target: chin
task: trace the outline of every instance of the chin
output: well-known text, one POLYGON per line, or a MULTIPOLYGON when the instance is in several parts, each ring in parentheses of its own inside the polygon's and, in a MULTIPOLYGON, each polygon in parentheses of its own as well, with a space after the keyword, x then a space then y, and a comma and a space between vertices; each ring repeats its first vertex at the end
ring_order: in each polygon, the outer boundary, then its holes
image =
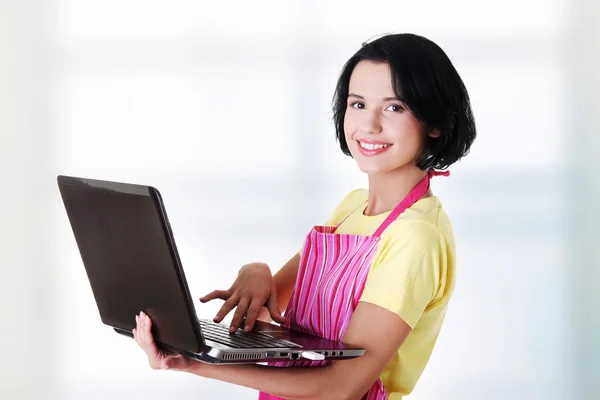
POLYGON ((406 169, 407 167, 412 166, 416 167, 414 162, 389 162, 385 163, 365 162, 367 160, 361 160, 362 162, 357 162, 357 166, 363 173, 374 176, 383 175, 394 172, 399 172, 406 169))
POLYGON ((379 165, 361 165, 359 164, 358 166, 361 171, 366 174, 371 175, 383 175, 395 169, 379 165))

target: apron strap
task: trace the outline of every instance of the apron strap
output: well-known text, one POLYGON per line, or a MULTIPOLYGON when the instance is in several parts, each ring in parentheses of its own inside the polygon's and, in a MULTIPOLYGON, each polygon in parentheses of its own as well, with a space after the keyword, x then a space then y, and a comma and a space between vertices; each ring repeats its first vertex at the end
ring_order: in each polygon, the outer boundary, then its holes
POLYGON ((366 200, 363 202, 351 212, 344 217, 335 227, 337 228, 338 227, 344 222, 360 208, 366 204, 367 202, 366 200))
POLYGON ((434 176, 450 176, 450 171, 436 171, 432 169, 426 175, 411 191, 395 208, 388 216, 375 232, 372 236, 376 237, 380 237, 383 232, 392 222, 396 220, 399 215, 409 208, 426 194, 430 186, 430 179, 434 176))

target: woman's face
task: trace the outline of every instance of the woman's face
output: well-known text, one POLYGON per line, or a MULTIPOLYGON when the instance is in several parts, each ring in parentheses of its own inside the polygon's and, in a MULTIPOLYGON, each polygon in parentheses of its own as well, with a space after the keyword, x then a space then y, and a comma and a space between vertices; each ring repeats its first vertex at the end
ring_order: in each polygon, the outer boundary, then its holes
POLYGON ((414 166, 417 159, 423 147, 425 139, 424 127, 407 108, 401 100, 397 98, 393 90, 391 72, 388 64, 368 61, 362 61, 357 64, 352 73, 349 85, 349 93, 344 123, 345 136, 350 152, 361 170, 368 174, 383 174, 407 166, 414 166))

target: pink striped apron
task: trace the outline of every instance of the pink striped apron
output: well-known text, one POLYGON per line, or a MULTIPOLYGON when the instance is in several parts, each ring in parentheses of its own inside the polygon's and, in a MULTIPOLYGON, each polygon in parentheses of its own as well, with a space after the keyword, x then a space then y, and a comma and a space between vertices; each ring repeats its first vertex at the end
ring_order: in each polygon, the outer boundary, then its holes
MULTIPOLYGON (((341 341, 360 299, 381 234, 398 216, 426 194, 429 188, 430 178, 437 175, 449 175, 449 171, 439 172, 431 170, 397 206, 371 236, 347 234, 334 234, 337 227, 366 203, 363 203, 336 226, 315 226, 307 235, 299 266, 297 280, 285 314, 288 320, 283 326, 332 340, 341 341)), ((328 365, 331 361, 298 360, 270 362, 269 366, 286 367, 312 367, 328 365)), ((388 395, 380 379, 376 380, 362 400, 378 400, 387 399, 388 395)), ((282 400, 278 397, 260 392, 258 400, 282 400)))

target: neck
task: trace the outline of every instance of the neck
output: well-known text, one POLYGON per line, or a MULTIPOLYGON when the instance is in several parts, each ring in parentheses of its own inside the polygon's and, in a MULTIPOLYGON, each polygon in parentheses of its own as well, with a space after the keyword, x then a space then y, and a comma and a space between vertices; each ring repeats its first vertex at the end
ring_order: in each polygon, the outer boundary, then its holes
MULTIPOLYGON (((363 214, 370 216, 388 212, 394 209, 426 175, 426 172, 421 170, 415 166, 405 166, 381 175, 369 175, 368 179, 369 185, 368 205, 363 214)), ((428 197, 432 195, 430 189, 423 197, 428 197)))

